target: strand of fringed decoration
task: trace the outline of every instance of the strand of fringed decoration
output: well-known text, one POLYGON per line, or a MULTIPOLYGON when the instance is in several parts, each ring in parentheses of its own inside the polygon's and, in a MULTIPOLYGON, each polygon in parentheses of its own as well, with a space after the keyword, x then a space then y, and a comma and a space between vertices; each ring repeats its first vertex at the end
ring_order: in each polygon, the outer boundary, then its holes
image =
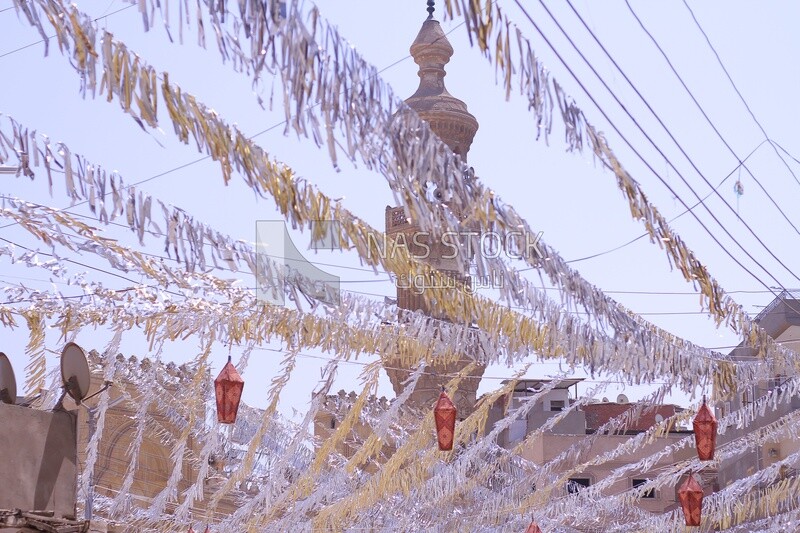
MULTIPOLYGON (((450 501, 457 502, 460 496, 469 494, 489 482, 496 473, 510 467, 515 457, 520 457, 519 452, 521 445, 509 450, 503 450, 496 445, 496 440, 503 430, 507 430, 516 419, 525 420, 529 412, 548 393, 560 384, 559 378, 554 378, 551 382, 544 385, 533 394, 527 397, 514 412, 505 416, 484 436, 471 443, 469 447, 444 468, 439 469, 423 486, 412 491, 411 497, 416 514, 434 513, 450 501), (502 450, 501 458, 487 462, 486 458, 502 450)), ((514 482, 506 484, 503 494, 503 501, 515 501, 528 492, 534 482, 529 478, 533 474, 538 473, 540 466, 536 465, 535 472, 525 472, 519 483, 514 482)), ((537 430, 529 437, 531 442, 553 428, 569 414, 558 414, 537 430)), ((416 516, 412 515, 399 520, 398 525, 410 527, 416 516)), ((570 404, 568 411, 572 412, 580 407, 570 404)), ((605 384, 594 389, 592 393, 599 393, 605 384)), ((498 400, 505 402, 508 397, 498 396, 498 400)), ((489 404, 485 399, 482 405, 488 408, 489 404)), ((486 495, 485 499, 492 498, 496 494, 486 495)))
MULTIPOLYGON (((198 223, 192 218, 184 214, 179 219, 176 213, 182 212, 176 208, 167 209, 165 205, 161 202, 162 208, 165 212, 165 217, 170 219, 170 223, 174 231, 169 232, 178 235, 183 235, 184 226, 175 221, 186 221, 191 224, 191 228, 185 228, 186 235, 202 235, 206 234, 212 236, 209 240, 216 243, 223 243, 227 241, 223 236, 207 227, 198 223), (168 216, 166 213, 173 213, 168 216)), ((152 220, 150 216, 136 216, 136 210, 134 206, 137 204, 129 194, 128 207, 128 220, 139 236, 144 235, 146 222, 152 220)), ((14 123, 14 138, 16 142, 9 142, 9 146, 24 146, 24 139, 28 138, 27 131, 14 123)), ((117 176, 119 184, 114 186, 115 182, 112 178, 112 187, 116 192, 115 194, 114 205, 122 204, 121 198, 125 197, 122 193, 129 190, 122 185, 121 177, 117 176)), ((253 259, 251 250, 239 243, 237 248, 234 249, 235 253, 247 257, 249 265, 259 262, 253 259)), ((140 192, 138 197, 138 206, 148 206, 160 202, 140 192)), ((546 316, 556 314, 550 320, 558 324, 560 318, 558 308, 552 304, 547 307, 546 316)), ((80 168, 95 169, 89 162, 79 159, 86 164, 76 165, 80 168)), ((229 251, 224 247, 217 253, 221 256, 230 257, 229 251)), ((101 179, 97 184, 99 189, 105 189, 105 182, 101 179)), ((82 178, 81 174, 76 173, 75 177, 78 183, 83 184, 82 178)), ((194 245, 189 247, 190 250, 202 250, 202 246, 194 245)), ((105 175, 98 169, 93 175, 98 178, 105 175)), ((86 190, 90 190, 96 183, 86 183, 86 190)), ((568 351, 569 354, 581 352, 579 349, 573 349, 568 351)), ((74 184, 76 180, 72 176, 68 176, 68 180, 74 184)), ((46 144, 43 156, 51 151, 48 149, 46 144)), ((111 214, 112 217, 118 214, 116 207, 111 214)), ((274 279, 273 275, 265 275, 265 279, 274 279)), ((558 330, 565 326, 568 331, 570 327, 568 324, 558 328, 558 330)), ((575 364, 580 361, 571 360, 570 363, 575 364)), ((76 194, 79 199, 84 196, 76 194)), ((267 261, 265 264, 269 266, 271 262, 267 261)), ((102 209, 100 219, 103 220, 102 209)), ((280 273, 277 273, 278 278, 280 281, 280 273)), ((568 345, 577 348, 575 344, 568 345)), ((73 187, 74 191, 79 188, 73 187)), ((44 157, 41 159, 45 160, 48 158, 44 157)), ((183 253, 186 259, 187 254, 183 253)), ((615 351, 620 348, 614 348, 615 351)), ((298 288, 302 291, 302 287, 298 288)), ((185 246, 180 246, 185 249, 185 246)))
MULTIPOLYGON (((301 334, 299 341, 303 347, 317 346, 342 352, 349 357, 363 352, 382 353, 401 344, 409 346, 407 352, 428 358, 438 355, 444 362, 460 355, 459 342, 470 339, 460 334, 469 332, 468 328, 453 326, 455 331, 443 337, 444 341, 432 344, 444 323, 431 324, 429 320, 405 323, 401 327, 387 327, 381 324, 381 318, 387 317, 386 308, 371 307, 371 301, 363 299, 353 301, 347 309, 353 309, 350 315, 361 317, 359 322, 326 319, 310 314, 297 313, 294 320, 301 323, 297 331, 286 337, 286 342, 292 342, 298 331, 308 333, 308 338, 301 334), (329 325, 323 330, 318 324, 329 325), (373 312, 383 311, 376 317, 373 312), (326 335, 319 334, 326 330, 326 335)), ((53 238, 47 237, 49 243, 56 241, 70 249, 98 252, 113 265, 125 264, 127 270, 135 266, 139 273, 160 283, 172 282, 192 296, 197 293, 197 283, 202 284, 210 297, 218 293, 223 302, 233 302, 237 309, 249 311, 250 323, 258 323, 260 307, 250 291, 219 280, 209 275, 176 271, 159 262, 147 258, 116 243, 112 243, 92 233, 89 228, 66 214, 8 199, 9 206, 19 208, 18 212, 6 207, 0 213, 18 222, 22 228, 31 230, 34 236, 46 237, 39 229, 58 225, 63 231, 53 231, 53 238), (83 233, 77 237, 67 234, 66 228, 83 233), (86 240, 103 246, 86 246, 86 240)), ((486 361, 496 360, 497 352, 490 351, 491 345, 482 341, 486 361)), ((226 341, 237 342, 241 337, 222 332, 226 341)), ((287 311, 279 308, 269 307, 269 312, 278 316, 287 311)), ((101 295, 111 298, 116 291, 106 291, 101 295)), ((232 327, 231 332, 246 335, 232 327)), ((67 270, 55 262, 61 271, 67 270)))
MULTIPOLYGON (((644 491, 651 489, 657 490, 666 487, 674 487, 681 476, 688 472, 699 471, 702 465, 696 459, 684 464, 680 469, 668 471, 652 479, 645 485, 635 491, 629 491, 621 495, 599 497, 602 491, 611 487, 615 481, 628 473, 646 471, 654 464, 658 462, 658 457, 665 457, 682 448, 692 444, 694 436, 689 436, 664 448, 660 448, 652 455, 644 458, 634 464, 628 464, 615 470, 613 475, 604 479, 577 495, 549 501, 549 505, 543 509, 550 511, 551 516, 556 517, 572 508, 602 501, 608 504, 612 508, 611 504, 630 505, 634 504, 644 491)), ((732 413, 719 421, 719 431, 723 434, 728 426, 746 427, 755 420, 759 413, 763 416, 763 410, 768 405, 776 406, 781 402, 789 402, 800 386, 800 382, 793 379, 794 383, 788 383, 756 401, 755 403, 732 413)), ((790 415, 780 421, 760 428, 756 428, 755 433, 749 433, 732 442, 739 447, 723 452, 722 457, 734 457, 745 449, 752 447, 758 442, 764 442, 779 437, 794 418, 790 415)), ((521 508, 530 505, 536 505, 541 502, 535 501, 534 494, 521 508)), ((569 475, 563 475, 557 484, 561 487, 569 475)), ((606 461, 607 457, 601 457, 602 461, 606 461)))
POLYGON ((127 452, 128 465, 118 495, 111 503, 109 510, 111 516, 119 515, 126 503, 125 495, 129 494, 134 481, 134 477, 139 466, 139 455, 144 438, 148 410, 156 399, 153 389, 156 381, 155 373, 164 347, 163 341, 158 344, 153 357, 155 363, 147 370, 147 374, 143 380, 142 395, 136 408, 135 420, 136 426, 132 442, 127 452))
MULTIPOLYGON (((94 431, 87 445, 86 456, 83 469, 80 475, 78 488, 80 493, 87 498, 97 459, 99 443, 104 431, 106 413, 109 406, 110 392, 107 388, 99 397, 94 423, 94 431)), ((119 327, 114 330, 113 336, 104 351, 105 362, 103 370, 103 381, 112 381, 115 371, 115 359, 112 355, 117 352, 120 344, 123 330, 119 327)))
MULTIPOLYGON (((629 202, 633 217, 642 221, 653 242, 664 247, 671 264, 678 267, 687 281, 699 284, 710 313, 718 323, 725 322, 743 336, 744 340, 758 349, 760 356, 778 350, 775 343, 720 286, 682 239, 670 227, 667 221, 654 205, 650 203, 641 186, 625 169, 608 145, 606 140, 588 121, 584 114, 553 78, 544 74, 546 70, 534 53, 531 44, 515 23, 502 13, 500 6, 491 0, 472 2, 460 2, 456 0, 444 0, 447 17, 463 15, 468 33, 490 62, 494 56, 497 69, 502 72, 507 96, 511 93, 514 76, 519 80, 520 93, 532 102, 542 102, 542 94, 549 94, 550 84, 557 98, 566 128, 569 149, 583 149, 585 139, 594 154, 616 176, 618 186, 629 202), (489 54, 490 42, 496 42, 495 54, 489 54), (511 33, 516 37, 516 47, 511 45, 511 33), (519 50, 519 57, 515 58, 515 50, 519 50), (543 86, 549 90, 542 91, 543 86)), ((528 109, 533 112, 540 127, 545 117, 541 105, 531 105, 528 109)))
MULTIPOLYGON (((229 54, 238 56, 236 64, 251 66, 257 82, 260 70, 265 67, 265 56, 274 60, 270 70, 280 72, 287 89, 286 99, 292 97, 307 116, 316 132, 320 127, 315 105, 306 109, 305 98, 314 92, 308 86, 308 71, 318 67, 317 102, 323 110, 332 106, 337 110, 338 96, 357 95, 340 106, 348 113, 324 114, 328 134, 338 122, 347 137, 348 155, 352 160, 357 150, 369 168, 378 168, 385 172, 397 168, 403 170, 397 175, 387 176, 391 184, 408 176, 428 175, 413 166, 416 162, 425 161, 420 167, 430 171, 434 180, 439 175, 457 177, 443 186, 458 187, 460 171, 448 173, 448 160, 441 172, 436 172, 438 160, 429 165, 430 154, 393 153, 396 158, 382 167, 362 147, 370 147, 372 143, 352 143, 353 136, 371 139, 381 136, 372 131, 374 117, 384 117, 384 131, 391 131, 391 124, 398 121, 381 107, 384 93, 388 102, 403 106, 379 76, 316 10, 312 10, 312 29, 307 29, 299 19, 301 13, 293 7, 285 19, 277 24, 268 12, 252 4, 239 11, 245 24, 222 3, 210 8, 210 20, 218 35, 226 34, 228 40, 219 44, 224 60, 229 54), (269 54, 281 37, 290 42, 298 36, 301 40, 301 50, 313 50, 304 54, 269 54), (351 91, 332 91, 336 98, 328 96, 328 88, 339 86, 326 80, 328 75, 336 75, 346 83, 348 73, 354 78, 351 91), (236 29, 251 27, 260 31, 246 31, 244 36, 222 31, 221 23, 227 17, 237 22, 236 29), (239 45, 239 38, 250 40, 252 57, 246 59, 239 45), (288 69, 285 64, 276 64, 279 58, 299 61, 288 69), (318 36, 325 41, 321 47, 313 39, 318 36), (356 90, 368 84, 368 89, 356 90)), ((758 346, 768 351, 781 348, 771 344, 771 340, 721 288, 654 207, 649 203, 640 186, 624 169, 603 138, 586 120, 579 108, 564 94, 558 83, 551 80, 569 136, 570 149, 582 149, 584 136, 590 141, 594 153, 618 177, 618 184, 630 203, 634 216, 644 221, 651 238, 660 245, 666 242, 666 250, 672 263, 679 266, 687 281, 700 283, 702 294, 707 298, 709 311, 718 321, 729 320, 737 331, 740 323, 745 341, 753 341, 752 331, 758 332, 758 346)), ((496 57, 505 79, 507 95, 510 95, 514 61, 508 35, 514 25, 503 16, 497 3, 488 2, 485 11, 488 21, 484 21, 481 11, 473 4, 463 6, 467 29, 475 34, 480 46, 485 52, 493 30, 498 32, 496 57), (494 14, 501 24, 491 24, 494 14), (503 39, 503 22, 507 29, 503 39)), ((516 29, 520 53, 520 91, 533 91, 528 96, 538 122, 538 131, 550 132, 553 105, 549 91, 551 79, 532 51, 529 41, 516 29)), ((292 124, 299 133, 308 133, 301 116, 291 117, 287 106, 287 124, 292 124)), ((418 217, 426 221, 431 213, 419 213, 419 207, 411 196, 402 203, 418 217)), ((425 131, 426 124, 406 108, 411 117, 409 131, 425 131)), ((434 144, 437 152, 448 153, 445 146, 434 134, 432 143, 423 142, 422 146, 434 144)), ((415 191, 415 182, 400 182, 400 190, 415 191)), ((506 276, 518 292, 516 274, 505 271, 506 276)), ((503 219, 520 217, 502 216, 502 207, 493 223, 502 224, 503 219)), ((329 135, 328 146, 335 164, 335 147, 329 135)), ((449 17, 454 15, 449 0, 446 6, 449 17)), ((151 13, 163 7, 154 5, 151 0, 151 13)), ((561 277, 551 275, 551 282, 558 283, 561 277)), ((459 157, 454 157, 454 167, 460 167, 459 157)), ((144 6, 140 3, 140 11, 147 18, 144 6)), ((537 269, 549 266, 536 263, 537 269)), ((516 215, 508 205, 509 215, 516 215)))
MULTIPOLYGON (((598 440, 603 438, 603 433, 610 432, 625 427, 628 422, 639 418, 643 405, 658 405, 659 401, 671 388, 667 383, 640 401, 641 405, 633 406, 631 410, 611 420, 600 428, 592 435, 588 435, 578 443, 574 444, 552 460, 538 465, 535 471, 526 475, 520 482, 518 488, 519 496, 529 496, 531 486, 541 487, 545 492, 557 482, 551 473, 558 468, 569 465, 572 471, 580 472, 591 463, 581 465, 574 453, 576 448, 588 449, 598 440)), ((487 482, 497 464, 487 464, 477 471, 471 471, 468 476, 464 474, 458 482, 437 489, 429 493, 427 488, 417 495, 420 505, 431 505, 431 501, 439 501, 451 492, 458 493, 467 492, 471 485, 487 482)), ((485 451, 499 431, 508 427, 514 419, 524 418, 539 397, 538 393, 530 398, 516 411, 508 414, 495 425, 495 429, 484 440, 472 445, 470 450, 485 451)), ((546 432, 571 413, 583 406, 586 402, 573 402, 566 410, 542 427, 533 432, 511 450, 511 456, 520 454, 546 432)), ((488 496, 479 503, 480 508, 496 508, 518 500, 516 488, 512 484, 511 491, 504 491, 502 497, 495 495, 488 496)), ((596 390, 585 397, 597 396, 602 391, 596 390)), ((598 464, 613 460, 613 457, 605 457, 598 464)), ((559 470, 559 476, 564 477, 563 470, 559 470)), ((617 450, 623 447, 625 443, 621 443, 617 450)), ((508 460, 510 455, 502 459, 508 460)))
MULTIPOLYGON (((654 328, 652 325, 640 323, 641 318, 630 318, 634 315, 629 314, 628 318, 622 321, 616 321, 613 325, 617 331, 631 330, 632 324, 636 323, 636 328, 644 328, 644 331, 640 330, 638 334, 631 337, 631 339, 641 342, 645 337, 649 337, 655 344, 642 342, 643 346, 645 346, 649 349, 653 349, 654 346, 658 346, 657 352, 665 353, 667 350, 673 356, 673 360, 676 357, 681 357, 681 355, 688 347, 692 352, 691 348, 698 349, 683 341, 678 341, 672 336, 654 328), (676 341, 680 345, 680 349, 674 344, 676 341)), ((175 124, 179 131, 184 131, 183 135, 187 135, 191 131, 195 132, 199 131, 195 128, 186 128, 185 126, 181 126, 182 122, 175 124)), ((214 142, 224 141, 227 138, 232 138, 229 136, 222 136, 214 135, 214 142)), ((169 102, 175 99, 169 97, 172 96, 172 91, 167 95, 168 107, 175 102, 169 102)), ((559 261, 547 261, 543 268, 555 265, 559 261)), ((782 348, 778 348, 779 352, 784 355, 784 362, 786 359, 786 350, 782 348)), ((227 177, 230 173, 230 171, 226 165, 222 165, 227 167, 222 169, 227 177)), ((118 53, 127 54, 127 50, 123 48, 117 50, 118 53)), ((118 79, 120 77, 111 75, 106 77, 110 80, 118 79)), ((646 359, 642 362, 646 365, 652 365, 651 361, 646 359)), ((72 30, 79 31, 79 25, 73 27, 72 30)), ((572 279, 569 283, 573 283, 576 279, 572 279)), ((426 294, 425 296, 431 296, 432 300, 434 295, 430 295, 426 294)), ((106 42, 110 41, 106 36, 105 41, 106 42)), ((210 131, 215 131, 215 128, 211 128, 210 131)), ((205 144, 205 142, 201 142, 201 146, 205 144)), ((442 302, 441 297, 437 301, 442 302)), ((128 64, 129 60, 123 63, 128 64)), ((105 50, 109 46, 104 46, 105 50)), ((67 36, 68 32, 63 35, 67 36)), ((87 77, 91 78, 91 74, 87 77)), ((697 375, 696 371, 693 375, 697 375)), ((526 291, 522 291, 524 294, 526 291)))

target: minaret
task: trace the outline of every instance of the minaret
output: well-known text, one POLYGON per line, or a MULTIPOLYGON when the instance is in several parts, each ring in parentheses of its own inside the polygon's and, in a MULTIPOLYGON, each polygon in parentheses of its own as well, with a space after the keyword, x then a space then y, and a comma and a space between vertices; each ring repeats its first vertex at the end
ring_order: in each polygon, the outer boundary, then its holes
MULTIPOLYGON (((419 67, 420 84, 417 91, 405 101, 419 116, 429 124, 434 133, 465 161, 479 123, 468 111, 466 104, 449 93, 444 85, 445 68, 454 51, 438 21, 433 18, 434 0, 428 0, 428 16, 410 48, 410 53, 419 67)), ((395 237, 402 233, 410 253, 418 257, 425 256, 428 264, 462 283, 469 283, 469 272, 464 271, 458 259, 452 258, 453 248, 429 238, 420 236, 418 226, 405 218, 404 208, 386 208, 386 233, 395 237), (428 250, 417 244, 426 243, 428 250)), ((432 407, 443 385, 471 362, 467 357, 445 364, 431 365, 420 379, 407 405, 420 409, 427 409, 432 407)), ((453 399, 458 411, 458 418, 463 419, 474 409, 477 387, 485 369, 481 366, 462 382, 453 399)), ((421 293, 425 288, 398 282, 397 293, 399 308, 431 314, 424 303, 421 293)), ((384 354, 383 358, 386 370, 396 394, 401 394, 410 372, 396 354, 384 354)), ((476 349, 468 343, 461 347, 465 352, 476 349)))
POLYGON ((445 86, 444 80, 446 73, 444 67, 449 61, 454 51, 439 23, 433 18, 434 0, 428 0, 428 17, 424 22, 420 31, 410 48, 410 52, 414 60, 419 66, 418 74, 420 81, 417 91, 405 101, 420 117, 428 123, 437 136, 466 161, 467 155, 478 128, 478 121, 468 112, 466 103, 450 95, 445 86))

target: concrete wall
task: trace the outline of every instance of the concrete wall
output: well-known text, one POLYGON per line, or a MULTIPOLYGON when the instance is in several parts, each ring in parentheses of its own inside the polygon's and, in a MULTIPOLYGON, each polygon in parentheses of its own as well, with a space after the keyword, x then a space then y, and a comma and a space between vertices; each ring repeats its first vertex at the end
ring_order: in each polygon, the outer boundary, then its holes
POLYGON ((56 516, 70 518, 75 516, 76 497, 77 451, 76 417, 74 413, 65 411, 51 412, 0 403, 0 478, 3 482, 0 486, 0 509, 20 509, 26 511, 53 511, 56 516))
MULTIPOLYGON (((553 411, 553 401, 562 402, 566 410, 572 401, 566 389, 555 389, 544 394, 529 411, 525 420, 515 421, 514 425, 523 424, 525 428, 512 428, 512 431, 503 431, 498 438, 498 444, 509 449, 530 433, 540 428, 552 418, 562 414, 560 411, 553 411)), ((584 411, 575 410, 569 413, 548 432, 552 434, 575 435, 575 434, 586 435, 586 420, 584 411)), ((490 411, 486 427, 486 432, 490 432, 494 424, 503 417, 502 406, 496 404, 490 411)), ((523 404, 530 394, 515 393, 511 404, 509 408, 509 412, 523 404)))
MULTIPOLYGON (((614 461, 591 467, 584 472, 574 475, 575 478, 589 478, 592 485, 606 478, 619 467, 636 462, 659 451, 683 438, 690 435, 686 433, 675 433, 659 439, 633 453, 617 457, 614 461)), ((521 454, 525 458, 537 464, 543 464, 552 460, 572 445, 582 442, 586 435, 567 435, 545 434, 531 443, 521 454)), ((609 495, 618 494, 632 489, 632 480, 637 479, 647 479, 652 477, 664 467, 693 457, 696 451, 691 447, 687 447, 662 459, 652 467, 653 473, 643 472, 633 473, 615 482, 604 494, 609 495)), ((639 502, 639 507, 649 512, 660 513, 678 506, 676 490, 670 488, 655 492, 655 498, 642 498, 639 502)), ((632 437, 615 435, 599 437, 582 456, 583 461, 612 451, 632 437)), ((554 490, 553 497, 559 497, 567 494, 566 484, 554 490)), ((566 464, 565 469, 571 469, 573 464, 566 464)))

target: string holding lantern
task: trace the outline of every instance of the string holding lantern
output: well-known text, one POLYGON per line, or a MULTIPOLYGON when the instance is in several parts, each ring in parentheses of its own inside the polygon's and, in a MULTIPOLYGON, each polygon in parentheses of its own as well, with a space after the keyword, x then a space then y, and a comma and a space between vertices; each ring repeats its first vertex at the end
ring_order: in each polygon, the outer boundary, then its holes
POLYGON ((702 513, 702 503, 704 495, 702 487, 695 479, 694 475, 690 474, 680 488, 678 494, 685 520, 686 526, 700 526, 702 513))
POLYGON ((525 532, 526 533, 542 533, 542 531, 538 525, 535 521, 531 521, 531 522, 525 532))
POLYGON ((444 387, 434 407, 434 415, 439 449, 442 451, 449 451, 453 448, 456 414, 456 407, 445 392, 444 387))
POLYGON ((231 424, 235 423, 243 389, 244 382, 240 375, 231 361, 231 356, 229 356, 228 361, 214 382, 218 419, 219 423, 226 424, 231 424))
POLYGON ((714 456, 717 434, 718 423, 714 414, 708 405, 704 396, 702 405, 693 420, 693 428, 698 456, 700 460, 705 461, 712 460, 714 456))
MULTIPOLYGON (((739 211, 739 199, 743 196, 744 192, 744 187, 739 177, 734 185, 734 191, 736 196, 737 206, 737 214, 739 211)), ((741 174, 741 166, 739 169, 740 176, 741 174)))

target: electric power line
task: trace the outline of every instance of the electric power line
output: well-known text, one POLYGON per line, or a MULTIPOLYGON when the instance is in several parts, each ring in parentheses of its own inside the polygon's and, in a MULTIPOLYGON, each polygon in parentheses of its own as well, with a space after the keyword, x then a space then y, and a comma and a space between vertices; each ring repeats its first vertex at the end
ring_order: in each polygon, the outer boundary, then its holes
MULTIPOLYGON (((769 200, 795 232, 800 236, 800 231, 775 200, 723 136, 682 78, 674 67, 664 51, 654 37, 645 27, 626 0, 627 5, 642 28, 648 35, 665 58, 670 67, 705 119, 725 146, 756 183, 769 200)), ((635 92, 667 133, 695 170, 703 177, 700 171, 649 103, 611 55, 593 31, 587 24, 574 6, 571 0, 567 0, 568 5, 598 45, 614 66, 622 75, 628 84, 635 92)), ((726 202, 716 189, 717 194, 740 221, 754 234, 747 223, 741 218, 736 210, 726 202)))
MULTIPOLYGON (((10 55, 34 46, 41 43, 45 41, 56 37, 55 35, 51 35, 46 37, 46 39, 41 39, 37 41, 20 47, 11 51, 0 54, 0 59, 10 55)), ((103 18, 109 17, 113 15, 126 10, 132 7, 135 7, 136 4, 130 4, 126 6, 110 13, 102 15, 94 19, 93 18, 93 23, 103 18)))
MULTIPOLYGON (((564 36, 601 83, 638 129, 678 175, 683 182, 699 201, 700 197, 695 191, 683 175, 652 139, 628 110, 592 64, 547 7, 543 0, 539 0, 539 2, 564 36)), ((658 115, 613 59, 607 54, 617 68, 667 133, 701 178, 723 202, 756 239, 768 253, 796 279, 800 281, 799 277, 774 254, 771 250, 739 215, 736 211, 719 193, 712 185, 689 156, 658 115)), ((741 250, 778 284, 781 284, 776 277, 768 270, 739 243, 722 223, 718 219, 707 205, 703 203, 703 207, 713 219, 741 250)), ((670 187, 670 191, 674 193, 670 187)))
MULTIPOLYGON (((649 236, 649 233, 645 232, 625 243, 610 249, 587 256, 571 260, 565 261, 568 263, 574 263, 592 259, 612 253, 624 248, 644 238, 649 236)), ((668 220, 669 224, 673 222, 698 206, 710 197, 714 193, 710 192, 702 199, 689 208, 668 220)), ((741 167, 742 163, 740 163, 723 178, 716 187, 719 188, 741 167)), ((768 141, 764 140, 751 151, 743 160, 743 162, 748 160, 761 146, 768 141)), ((535 267, 520 269, 520 272, 531 270, 535 267)))
MULTIPOLYGON (((514 1, 526 17, 576 82, 586 94, 610 125, 620 137, 645 165, 680 202, 685 208, 690 209, 686 203, 630 142, 610 118, 591 93, 580 80, 575 73, 547 37, 519 0, 514 1)), ((747 267, 733 254, 728 250, 698 217, 695 213, 690 210, 691 214, 714 241, 735 263, 767 289, 772 289, 764 281, 747 267)), ((729 235, 734 242, 779 285, 781 285, 779 281, 753 257, 744 248, 727 230, 722 224, 717 221, 729 235)), ((669 161, 665 154, 653 143, 665 160, 669 161)), ((701 197, 686 183, 698 199, 701 197)), ((709 210, 712 218, 716 218, 709 210)), ((635 124, 639 124, 631 117, 635 124)), ((778 293, 772 292, 777 297, 778 293)))
MULTIPOLYGON (((767 132, 761 123, 757 118, 722 61, 720 56, 716 49, 711 42, 709 37, 702 27, 699 21, 691 8, 685 0, 683 0, 684 5, 690 13, 695 24, 702 34, 713 53, 731 85, 753 120, 761 131, 765 138, 769 140, 771 139, 767 132)), ((773 148, 778 156, 789 171, 798 185, 800 185, 800 180, 793 170, 789 166, 777 150, 773 144, 773 148)), ((790 155, 793 159, 797 159, 790 155)))

